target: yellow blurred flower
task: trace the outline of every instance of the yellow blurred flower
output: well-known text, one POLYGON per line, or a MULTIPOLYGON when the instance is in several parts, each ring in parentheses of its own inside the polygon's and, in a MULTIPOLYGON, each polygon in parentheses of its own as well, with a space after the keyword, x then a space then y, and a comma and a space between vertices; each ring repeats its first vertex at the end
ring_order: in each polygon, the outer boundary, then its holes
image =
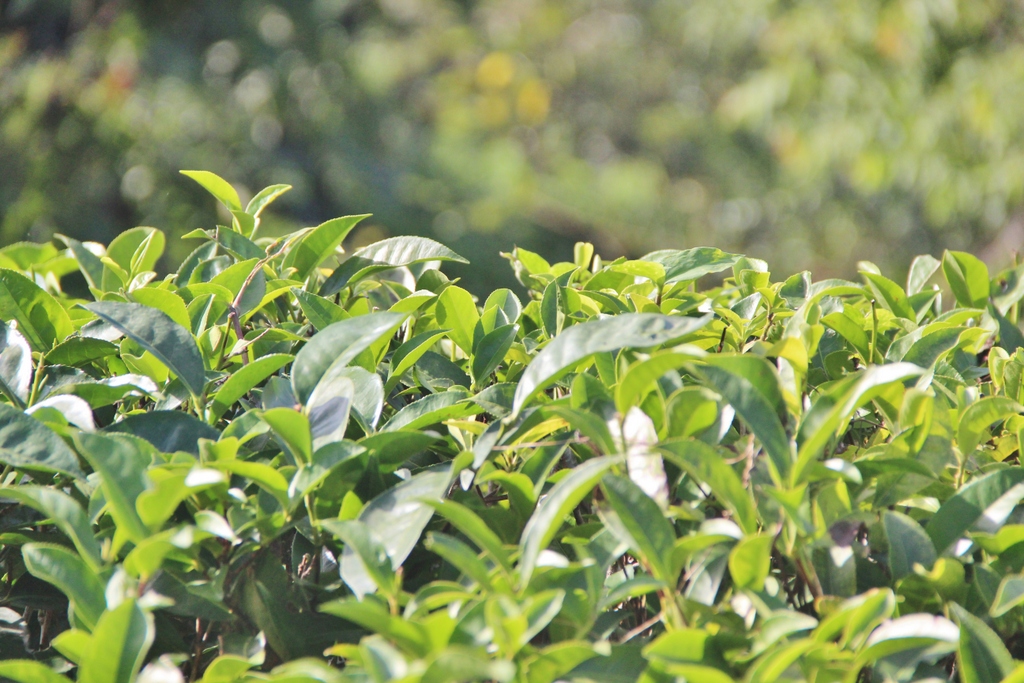
POLYGON ((545 121, 550 109, 551 97, 549 89, 541 80, 532 79, 527 81, 520 87, 516 101, 516 112, 519 120, 528 125, 535 125, 545 121))
POLYGON ((491 52, 478 64, 476 75, 477 82, 481 88, 486 89, 499 90, 507 87, 513 80, 515 73, 515 65, 511 56, 503 52, 491 52))

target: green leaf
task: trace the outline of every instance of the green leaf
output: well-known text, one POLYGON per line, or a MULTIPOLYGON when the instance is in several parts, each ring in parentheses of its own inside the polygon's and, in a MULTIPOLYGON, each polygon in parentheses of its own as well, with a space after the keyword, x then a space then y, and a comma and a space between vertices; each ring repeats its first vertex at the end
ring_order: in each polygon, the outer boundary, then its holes
POLYGON ((8 679, 17 683, 71 683, 70 679, 55 672, 47 666, 39 662, 31 660, 9 660, 0 663, 0 678, 8 679))
POLYGON ((425 627, 417 623, 393 616, 383 607, 371 601, 360 601, 349 599, 344 599, 326 603, 321 607, 321 611, 337 616, 384 636, 406 650, 417 656, 426 656, 430 650, 430 637, 425 627))
MULTIPOLYGON (((112 240, 106 249, 106 257, 112 261, 115 268, 121 269, 126 277, 134 274, 133 263, 150 266, 145 270, 151 270, 157 259, 162 252, 165 240, 163 234, 155 228, 149 227, 135 227, 120 233, 112 240), (137 254, 144 258, 141 262, 136 259, 137 254), (153 242, 154 238, 158 241, 154 246, 153 242)), ((120 288, 120 275, 116 275, 111 268, 111 263, 104 263, 103 286, 103 291, 114 291, 120 288)))
POLYGON ((62 546, 39 543, 30 543, 21 548, 26 569, 34 576, 58 587, 69 599, 73 604, 76 614, 88 628, 93 629, 97 624, 106 607, 103 582, 76 553, 62 546))
POLYGON ((304 314, 318 332, 332 324, 350 318, 349 314, 341 307, 327 299, 307 292, 298 288, 293 287, 291 290, 304 314))
POLYGON ((439 339, 451 331, 447 329, 440 329, 422 333, 413 337, 401 345, 392 356, 388 379, 384 389, 390 390, 399 380, 402 375, 414 366, 425 353, 430 350, 439 339))
POLYGON ((540 310, 541 319, 545 333, 550 337, 554 337, 561 332, 562 326, 561 313, 560 309, 561 289, 557 281, 552 281, 547 286, 544 291, 541 299, 540 310))
POLYGON ((682 367, 685 363, 704 356, 696 347, 685 353, 671 352, 657 354, 631 365, 615 387, 615 400, 616 408, 620 413, 625 414, 629 408, 639 404, 643 398, 655 384, 657 380, 668 372, 682 367))
POLYGON ((792 451, 789 438, 780 418, 786 415, 778 374, 766 359, 755 356, 716 356, 707 359, 705 364, 697 366, 698 372, 706 378, 749 426, 762 444, 781 476, 786 477, 792 465, 792 451))
POLYGON ((413 236, 398 236, 379 241, 356 251, 353 255, 379 263, 387 264, 393 267, 406 266, 428 261, 447 261, 468 264, 468 260, 441 244, 428 238, 413 236))
POLYGON ((374 453, 383 469, 394 469, 442 438, 435 433, 428 433, 417 431, 396 430, 388 432, 382 431, 364 438, 358 443, 374 453))
POLYGON ((1018 605, 1024 604, 1024 576, 1017 574, 1003 576, 989 611, 990 616, 998 618, 1002 616, 1018 605))
POLYGON ((836 332, 846 340, 861 357, 867 361, 872 362, 870 344, 868 334, 860 323, 845 312, 833 312, 821 318, 823 324, 836 332))
POLYGON ((493 590, 489 569, 472 548, 458 539, 443 533, 429 532, 423 542, 426 549, 436 554, 465 576, 471 579, 488 591, 493 590))
POLYGON ((483 655, 479 649, 460 645, 449 645, 430 664, 420 680, 420 683, 451 683, 455 681, 492 681, 496 683, 510 683, 516 675, 516 667, 512 662, 483 655))
POLYGON ((182 451, 199 455, 198 439, 218 440, 220 434, 216 429, 193 416, 180 411, 157 410, 128 416, 104 429, 105 433, 116 433, 131 434, 147 441, 162 453, 171 453, 182 451))
POLYGON ((195 340, 187 329, 176 323, 162 311, 139 304, 103 301, 83 305, 89 310, 128 336, 134 341, 155 356, 180 379, 194 396, 202 395, 206 382, 204 361, 195 340))
POLYGON ((380 312, 355 317, 332 324, 311 338, 295 357, 292 374, 292 385, 295 396, 301 404, 306 404, 317 384, 333 364, 346 366, 361 353, 379 340, 392 334, 406 318, 407 314, 380 312))
POLYGON ((182 170, 180 173, 194 180, 229 209, 238 211, 242 210, 241 203, 237 192, 227 181, 213 173, 208 171, 182 170))
POLYGON ((298 463, 307 463, 311 461, 313 448, 310 421, 306 416, 293 408, 285 407, 280 407, 266 410, 262 413, 262 418, 281 438, 298 463))
POLYGON ((913 573, 915 564, 921 564, 926 571, 930 570, 936 559, 935 548, 926 532, 915 520, 901 513, 887 510, 883 512, 882 520, 889 546, 889 567, 894 580, 898 580, 913 573))
POLYGON ((979 444, 982 436, 994 422, 1003 420, 1024 410, 1017 402, 1002 396, 989 396, 978 400, 971 404, 963 413, 960 419, 957 435, 957 445, 965 458, 970 456, 979 444))
POLYGON ((1014 660, 998 635, 982 621, 956 603, 950 603, 951 614, 960 626, 960 638, 957 661, 963 683, 987 683, 1001 681, 1014 670, 1014 660))
POLYGON ((463 390, 453 389, 448 391, 427 396, 404 407, 382 426, 380 431, 385 432, 400 430, 416 430, 451 419, 458 419, 481 412, 482 408, 469 400, 469 394, 463 390))
POLYGON ((317 449, 326 444, 342 440, 345 436, 355 392, 355 385, 352 379, 343 372, 351 368, 335 367, 330 370, 318 384, 310 398, 306 408, 313 439, 313 450, 317 449))
POLYGON ((139 543, 149 536, 149 531, 137 512, 136 503, 137 497, 151 486, 145 470, 150 460, 140 448, 136 440, 126 436, 79 432, 75 437, 81 452, 101 478, 101 485, 108 505, 119 531, 135 543, 139 543))
POLYGON ((325 282, 319 293, 322 296, 331 296, 346 286, 356 283, 372 274, 396 268, 435 261, 448 261, 468 263, 465 259, 441 244, 427 238, 404 236, 386 239, 358 250, 347 261, 343 262, 325 282))
POLYGON ((56 235, 65 241, 74 256, 79 268, 86 280, 88 286, 92 289, 102 291, 104 265, 99 257, 82 243, 72 238, 62 235, 56 235))
POLYGON ((885 390, 888 385, 921 375, 924 370, 910 363, 894 363, 889 365, 871 366, 861 372, 837 382, 818 398, 805 414, 799 426, 797 438, 799 446, 797 461, 792 474, 792 482, 799 482, 805 473, 808 465, 821 455, 828 443, 847 423, 857 409, 885 390))
POLYGON ((17 322, 18 330, 27 340, 34 351, 43 352, 49 351, 54 345, 61 342, 73 332, 74 328, 67 313, 57 300, 29 279, 19 273, 0 267, 0 320, 8 322, 13 320, 17 322))
POLYGON ((115 608, 103 614, 93 634, 93 647, 88 650, 79 668, 78 683, 133 683, 155 637, 155 629, 152 616, 142 610, 134 599, 128 599, 115 608))
POLYGON ((484 302, 483 309, 485 312, 493 308, 499 309, 504 317, 507 324, 518 322, 522 312, 522 305, 518 298, 512 291, 506 288, 494 290, 484 302))
POLYGON ((861 271, 862 276, 867 280, 869 287, 877 299, 880 299, 885 308, 897 316, 911 320, 916 320, 916 315, 908 300, 906 293, 898 284, 880 275, 866 271, 861 271))
POLYGON ((876 661, 907 650, 928 648, 929 655, 935 656, 955 651, 960 637, 960 630, 955 624, 944 617, 927 614, 911 614, 884 622, 873 630, 852 668, 860 669, 862 665, 871 665, 876 661))
POLYGON ((484 552, 507 572, 511 572, 511 562, 509 556, 497 534, 476 514, 468 508, 454 501, 447 500, 443 501, 425 501, 431 507, 484 552))
MULTIPOLYGON (((421 501, 425 499, 441 499, 448 487, 451 477, 449 465, 445 465, 421 472, 371 500, 360 513, 358 520, 366 525, 369 531, 383 546, 394 570, 399 568, 416 545, 423 530, 433 514, 433 509, 421 501)), ((358 597, 376 590, 376 584, 367 574, 366 568, 359 556, 347 545, 340 561, 342 578, 358 597)))
POLYGON ((90 522, 81 506, 70 496, 58 490, 41 486, 20 485, 14 486, 0 487, 0 498, 13 499, 38 511, 52 520, 57 527, 71 539, 79 553, 94 571, 100 571, 103 566, 101 548, 93 534, 90 522))
MULTIPOLYGON (((354 553, 361 568, 377 588, 389 595, 393 594, 395 587, 395 577, 390 558, 382 542, 371 533, 367 523, 357 520, 322 520, 321 527, 344 542, 346 551, 354 553)), ((333 614, 338 613, 327 609, 323 610, 333 614)))
POLYGON ((22 335, 15 329, 0 322, 0 391, 13 403, 18 407, 23 409, 29 397, 29 391, 33 376, 33 362, 30 346, 22 335))
POLYGON ((282 269, 296 268, 295 279, 305 280, 323 261, 332 256, 344 239, 358 223, 370 215, 366 214, 335 218, 309 230, 288 252, 282 265, 282 269))
POLYGON ((178 295, 171 291, 149 287, 143 287, 133 291, 131 295, 137 303, 162 311, 176 323, 186 329, 190 329, 191 323, 184 300, 178 295))
POLYGON ((76 455, 57 434, 37 420, 6 404, 0 404, 0 462, 19 468, 47 472, 59 472, 78 478, 84 477, 76 455))
POLYGON ((906 291, 908 295, 913 295, 922 291, 924 286, 940 267, 941 262, 928 254, 915 257, 908 272, 906 291))
POLYGON ((942 262, 942 268, 947 281, 958 303, 962 306, 969 308, 985 308, 990 294, 990 286, 988 269, 983 262, 969 253, 946 250, 943 255, 942 262))
POLYGON ((757 533, 758 526, 755 506, 749 489, 744 487, 738 475, 710 445, 694 440, 680 439, 664 442, 659 448, 666 458, 684 470, 696 481, 710 488, 716 499, 733 513, 734 519, 746 535, 757 533))
POLYGON ((552 540, 564 522, 566 517, 592 490, 612 466, 623 462, 622 457, 604 456, 589 460, 575 467, 569 474, 558 481, 539 505, 525 526, 520 542, 520 557, 519 570, 522 585, 528 584, 540 554, 552 540))
MULTIPOLYGON (((973 526, 986 510, 1011 490, 1024 482, 1024 468, 1014 467, 995 471, 972 480, 944 502, 929 521, 926 530, 939 554, 944 552, 969 529, 973 526)), ((1020 491, 1019 499, 1024 496, 1024 491, 1020 491)))
POLYGON ((289 354, 270 354, 261 357, 238 369, 224 382, 214 395, 210 408, 210 415, 213 420, 217 420, 240 399, 273 374, 290 363, 295 358, 289 354))
POLYGON ((439 326, 450 329, 449 336, 467 355, 473 354, 473 341, 474 331, 479 317, 475 303, 471 295, 465 290, 455 286, 451 286, 445 289, 438 298, 436 305, 436 321, 439 326))
POLYGON ((46 354, 46 361, 48 365, 82 366, 94 361, 106 358, 118 353, 119 349, 117 345, 105 340, 89 337, 72 336, 56 346, 46 354))
POLYGON ((267 187, 260 191, 250 200, 245 209, 245 212, 258 218, 264 209, 281 195, 291 190, 293 186, 285 184, 275 184, 267 187))
POLYGON ((630 642, 623 644, 612 644, 609 652, 586 660, 575 667, 562 678, 569 681, 611 683, 637 683, 649 664, 642 654, 642 644, 635 644, 630 642))
POLYGON ((152 271, 164 251, 167 239, 161 230, 154 228, 135 228, 148 231, 145 237, 132 254, 129 264, 129 272, 134 275, 148 271, 152 271))
MULTIPOLYGON (((227 251, 242 261, 255 258, 260 259, 266 257, 266 252, 256 244, 245 236, 231 229, 224 226, 218 226, 215 235, 216 241, 227 251)), ((237 212, 232 212, 237 217, 237 212)))
POLYGON ((282 507, 287 509, 289 504, 288 489, 288 482, 278 470, 262 463, 237 460, 224 460, 205 464, 206 466, 246 478, 265 490, 281 503, 282 507))
POLYGON ((706 275, 723 271, 732 267, 741 257, 712 247, 699 247, 683 250, 662 250, 653 252, 643 256, 641 260, 659 263, 665 268, 665 284, 683 281, 694 280, 706 275))
POLYGON ((474 381, 478 384, 486 380, 498 367, 503 361, 514 341, 518 332, 519 326, 514 323, 496 328, 481 339, 472 360, 472 372, 474 381))
POLYGON ((766 534, 755 536, 747 536, 736 545, 729 554, 728 564, 729 570, 735 584, 739 588, 748 588, 755 591, 762 590, 770 569, 771 559, 771 550, 775 539, 773 535, 766 534))
POLYGON ((574 325, 555 338, 533 359, 520 379, 515 396, 513 414, 518 414, 527 403, 545 388, 569 371, 596 354, 626 348, 641 348, 656 347, 689 335, 709 323, 714 314, 709 314, 700 318, 677 317, 654 314, 624 314, 616 316, 574 325))
POLYGON ((375 428, 384 405, 385 395, 383 382, 378 374, 357 366, 351 366, 330 371, 328 376, 337 380, 346 379, 350 380, 354 386, 354 392, 351 406, 363 430, 368 433, 375 428))
POLYGON ((949 351, 957 347, 962 333, 967 328, 951 327, 930 332, 913 342, 909 349, 901 356, 893 352, 900 342, 894 342, 887 353, 887 360, 911 362, 923 368, 929 368, 949 351))
POLYGON ((676 536, 672 526, 657 503, 629 478, 610 474, 601 479, 601 485, 612 511, 604 510, 603 515, 607 526, 636 552, 640 560, 649 567, 653 576, 669 585, 675 585, 677 577, 672 572, 672 558, 676 536))

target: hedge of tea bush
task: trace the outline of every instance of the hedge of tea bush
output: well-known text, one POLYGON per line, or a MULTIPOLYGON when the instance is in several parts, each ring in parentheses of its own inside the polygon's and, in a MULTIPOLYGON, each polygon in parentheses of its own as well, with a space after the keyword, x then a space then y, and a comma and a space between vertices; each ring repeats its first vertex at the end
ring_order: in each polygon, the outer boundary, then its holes
POLYGON ((155 273, 166 239, 157 228, 130 229, 105 246, 67 238, 0 249, 0 676, 22 683, 324 682, 758 682, 1024 681, 1024 496, 1024 349, 1019 323, 1024 265, 995 274, 967 252, 918 257, 902 283, 862 261, 859 280, 814 280, 807 271, 775 282, 765 261, 702 247, 605 262, 584 242, 566 264, 518 248, 505 255, 523 288, 475 297, 443 273, 445 264, 467 260, 434 240, 392 237, 345 255, 339 245, 364 216, 343 217, 277 239, 260 236, 260 216, 288 186, 269 186, 244 207, 230 184, 208 172, 186 172, 222 203, 231 222, 189 234, 197 247, 173 274, 155 273), (88 283, 88 300, 64 293, 73 272, 88 283))

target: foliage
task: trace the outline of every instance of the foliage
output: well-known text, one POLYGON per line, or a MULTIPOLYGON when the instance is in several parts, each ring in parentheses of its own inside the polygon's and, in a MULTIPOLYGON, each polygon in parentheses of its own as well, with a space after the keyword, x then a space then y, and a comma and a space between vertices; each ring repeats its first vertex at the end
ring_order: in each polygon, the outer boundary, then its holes
POLYGON ((813 280, 807 271, 774 283, 763 261, 709 248, 654 252, 638 260, 602 261, 589 243, 578 243, 573 262, 552 264, 525 249, 506 254, 527 296, 500 288, 479 302, 438 268, 463 257, 428 238, 397 236, 344 256, 338 246, 363 216, 336 219, 280 238, 260 236, 261 212, 288 187, 272 185, 243 209, 231 186, 211 173, 188 173, 231 211, 231 224, 192 233, 199 245, 177 271, 161 278, 152 270, 166 244, 156 228, 131 230, 110 243, 16 244, 1 251, 0 454, 0 558, 4 571, 0 675, 15 681, 311 681, 696 681, 1015 681, 1024 651, 1024 471, 1019 462, 1024 429, 1024 343, 1019 327, 1024 265, 995 275, 967 252, 916 258, 904 286, 862 262, 860 281, 813 280), (87 279, 93 301, 69 297, 59 283, 75 268, 87 279))
MULTIPOLYGON (((254 189, 275 181, 296 187, 282 214, 305 226, 320 216, 372 211, 377 218, 356 241, 373 242, 387 229, 430 234, 485 266, 464 272, 471 290, 493 289, 500 274, 494 240, 566 258, 573 240, 585 238, 615 255, 704 244, 758 255, 786 275, 814 263, 823 274, 851 276, 858 259, 871 258, 887 269, 906 269, 914 251, 981 248, 1009 226, 993 254, 1018 248, 1024 176, 1022 105, 1022 19, 1018 2, 963 0, 690 1, 420 0, 266 2, 259 0, 110 2, 22 0, 4 4, 0 51, 1 240, 48 239, 53 232, 106 242, 131 225, 164 225, 172 238, 213 221, 208 203, 175 173, 178 168, 210 168, 254 189)), ((171 264, 188 254, 178 239, 169 241, 171 264)))

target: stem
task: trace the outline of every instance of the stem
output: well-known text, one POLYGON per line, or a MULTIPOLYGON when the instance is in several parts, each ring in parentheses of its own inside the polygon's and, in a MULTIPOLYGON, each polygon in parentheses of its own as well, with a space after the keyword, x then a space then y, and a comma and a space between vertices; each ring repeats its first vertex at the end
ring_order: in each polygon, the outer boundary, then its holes
MULTIPOLYGON (((258 272, 274 257, 269 255, 259 261, 247 277, 229 308, 229 319, 231 322, 238 341, 242 341, 244 337, 240 320, 240 309, 242 297, 258 272)), ((249 361, 249 352, 247 348, 242 355, 242 361, 243 365, 247 365, 249 361)))
POLYGON ((866 361, 870 364, 875 362, 878 325, 876 303, 875 299, 871 299, 872 329, 869 351, 871 357, 866 361))
POLYGON ((42 370, 44 366, 45 358, 45 354, 40 354, 39 360, 37 364, 29 397, 28 404, 30 406, 34 404, 37 396, 41 380, 42 370))

